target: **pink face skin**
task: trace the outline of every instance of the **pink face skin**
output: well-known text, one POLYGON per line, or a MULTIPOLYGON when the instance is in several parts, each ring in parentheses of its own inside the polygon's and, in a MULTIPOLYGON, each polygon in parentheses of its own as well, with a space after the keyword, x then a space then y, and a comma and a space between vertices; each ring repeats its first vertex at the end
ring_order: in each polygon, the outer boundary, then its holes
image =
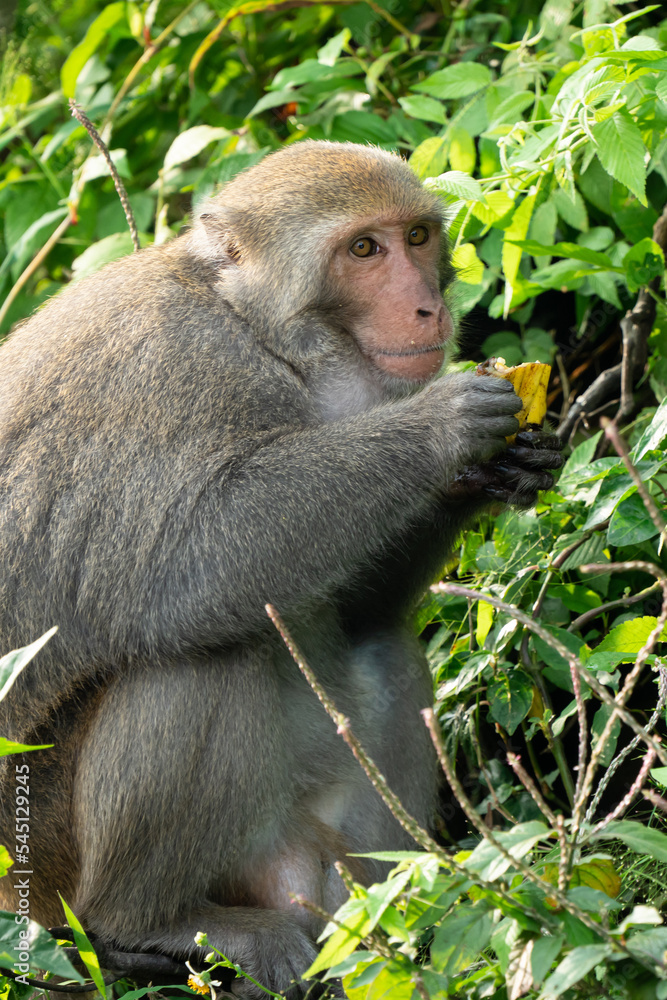
POLYGON ((453 335, 453 323, 438 289, 438 268, 440 253, 440 225, 432 220, 400 221, 374 218, 366 228, 357 224, 354 234, 340 242, 334 257, 334 266, 342 288, 349 292, 349 300, 355 303, 354 332, 359 348, 371 363, 387 375, 418 383, 426 382, 436 375, 444 362, 446 341, 453 335))

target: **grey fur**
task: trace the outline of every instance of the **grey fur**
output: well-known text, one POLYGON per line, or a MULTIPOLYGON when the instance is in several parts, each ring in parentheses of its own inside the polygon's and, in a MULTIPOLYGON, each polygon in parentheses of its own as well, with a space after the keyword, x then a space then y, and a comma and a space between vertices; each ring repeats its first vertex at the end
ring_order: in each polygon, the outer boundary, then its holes
MULTIPOLYGON (((410 612, 445 560, 456 536, 482 502, 454 499, 446 492, 462 468, 490 459, 516 427, 517 400, 508 382, 469 374, 448 375, 418 390, 376 372, 355 344, 345 290, 332 286, 326 267, 337 226, 381 212, 405 218, 439 217, 439 206, 397 156, 350 145, 303 143, 274 155, 234 181, 205 207, 193 230, 172 242, 120 260, 54 298, 0 348, 0 644, 5 651, 33 640, 55 623, 60 630, 19 679, 0 711, 0 732, 13 739, 56 743, 55 750, 31 755, 32 917, 47 924, 60 922, 59 889, 88 928, 119 947, 194 956, 197 930, 267 986, 283 989, 304 971, 316 952, 317 921, 289 903, 288 890, 299 891, 330 912, 346 897, 332 861, 348 852, 413 847, 351 757, 265 616, 264 603, 270 600, 285 617, 311 665, 409 810, 428 826, 437 789, 434 757, 418 711, 432 700, 428 670, 410 626, 410 612)), ((3 810, 11 809, 14 761, 6 769, 3 810)), ((3 815, 0 840, 12 846, 13 814, 3 815)), ((379 878, 382 868, 368 863, 365 878, 379 878)), ((4 906, 15 903, 5 886, 4 906)))

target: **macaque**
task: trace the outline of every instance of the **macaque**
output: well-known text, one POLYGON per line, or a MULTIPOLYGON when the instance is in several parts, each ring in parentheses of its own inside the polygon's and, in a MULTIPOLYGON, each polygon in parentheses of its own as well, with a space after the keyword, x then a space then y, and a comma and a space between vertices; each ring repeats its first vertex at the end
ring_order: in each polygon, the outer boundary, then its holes
MULTIPOLYGON (((309 988, 300 978, 317 953, 318 918, 290 900, 296 892, 331 913, 347 898, 333 862, 347 859, 368 883, 384 876, 382 866, 347 854, 415 847, 377 795, 296 666, 264 610, 268 601, 279 609, 306 659, 408 810, 427 828, 433 820, 438 780, 430 738, 419 713, 433 697, 425 658, 411 627, 411 612, 445 561, 459 533, 492 500, 526 505, 553 482, 549 470, 561 462, 549 435, 519 438, 508 454, 506 437, 516 433, 520 402, 508 381, 463 372, 439 377, 455 334, 443 295, 451 279, 440 204, 397 155, 353 144, 304 141, 281 150, 238 176, 201 208, 191 229, 165 245, 144 249, 65 289, 11 335, 0 349, 0 641, 3 652, 28 643, 56 624, 59 631, 20 676, 0 710, 0 732, 12 739, 54 748, 30 754, 31 916, 44 925, 63 924, 60 891, 87 929, 110 948, 201 961, 197 931, 262 984, 300 998, 309 988)), ((13 845, 13 757, 6 765, 0 842, 13 845)), ((247 979, 235 978, 229 988, 238 997, 261 996, 247 979)), ((10 880, 2 881, 3 906, 15 907, 10 880)))

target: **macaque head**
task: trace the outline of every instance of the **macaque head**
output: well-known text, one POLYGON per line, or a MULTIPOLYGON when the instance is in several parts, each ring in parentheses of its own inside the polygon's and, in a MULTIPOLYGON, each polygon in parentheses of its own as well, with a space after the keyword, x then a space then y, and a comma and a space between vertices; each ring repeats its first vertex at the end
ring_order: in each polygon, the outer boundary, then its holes
POLYGON ((255 328, 273 330, 274 340, 296 319, 314 313, 326 321, 332 335, 350 337, 372 370, 387 379, 418 386, 434 377, 443 365, 447 341, 453 336, 453 322, 441 296, 443 266, 447 264, 441 203, 423 185, 399 156, 369 147, 347 143, 304 141, 279 151, 238 176, 202 208, 193 237, 198 251, 219 262, 222 293, 255 328))

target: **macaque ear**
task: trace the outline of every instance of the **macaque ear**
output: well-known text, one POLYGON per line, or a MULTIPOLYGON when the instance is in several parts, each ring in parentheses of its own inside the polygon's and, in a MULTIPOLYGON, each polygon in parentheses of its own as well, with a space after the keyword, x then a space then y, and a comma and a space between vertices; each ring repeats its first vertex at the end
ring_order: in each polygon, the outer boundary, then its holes
POLYGON ((239 265, 242 260, 242 254, 238 241, 234 236, 228 219, 218 211, 208 211, 204 210, 195 221, 193 232, 193 240, 195 249, 200 255, 216 262, 222 267, 239 265))

